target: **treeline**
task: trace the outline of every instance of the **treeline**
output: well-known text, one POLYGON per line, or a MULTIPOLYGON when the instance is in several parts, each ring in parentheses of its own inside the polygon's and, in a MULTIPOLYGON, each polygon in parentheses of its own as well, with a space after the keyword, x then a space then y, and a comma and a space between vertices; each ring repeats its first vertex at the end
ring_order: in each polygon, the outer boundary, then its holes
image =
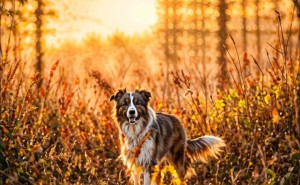
POLYGON ((159 17, 156 30, 167 67, 171 65, 173 69, 178 69, 181 63, 194 63, 204 75, 208 73, 213 64, 217 63, 220 67, 218 76, 227 79, 229 78, 227 63, 229 57, 227 50, 233 49, 233 43, 228 35, 231 34, 235 39, 236 45, 241 53, 246 52, 251 53, 260 63, 264 63, 260 60, 262 57, 266 58, 266 49, 271 51, 273 47, 278 49, 282 41, 277 39, 282 30, 285 38, 290 37, 289 44, 290 48, 295 48, 296 42, 295 42, 298 30, 297 21, 292 24, 295 14, 295 10, 293 1, 269 0, 265 1, 257 0, 238 0, 234 1, 224 0, 217 1, 213 0, 166 0, 158 1, 158 13, 159 17), (279 25, 278 16, 279 11, 281 20, 284 25, 279 25))

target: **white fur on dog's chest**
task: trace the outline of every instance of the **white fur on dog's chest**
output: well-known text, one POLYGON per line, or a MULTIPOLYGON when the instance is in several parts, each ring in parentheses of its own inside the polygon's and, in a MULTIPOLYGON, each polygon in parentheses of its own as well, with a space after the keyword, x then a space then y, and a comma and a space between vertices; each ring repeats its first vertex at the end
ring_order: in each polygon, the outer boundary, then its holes
MULTIPOLYGON (((154 147, 155 143, 153 138, 151 137, 149 137, 143 144, 140 149, 139 152, 140 153, 135 155, 138 155, 133 157, 138 157, 134 160, 137 165, 144 166, 150 165, 152 160, 153 160, 154 151, 154 147)), ((137 148, 138 146, 139 148, 139 142, 133 142, 129 143, 125 142, 127 143, 125 144, 128 151, 130 151, 131 155, 132 155, 137 148)))
POLYGON ((150 138, 146 140, 142 147, 140 151, 140 153, 137 159, 137 163, 140 165, 145 166, 145 164, 150 165, 152 158, 153 160, 154 146, 154 140, 151 136, 150 138))
POLYGON ((145 121, 146 120, 142 117, 136 121, 135 125, 131 125, 126 123, 126 122, 121 125, 121 129, 125 137, 124 140, 124 144, 122 147, 122 158, 125 164, 129 167, 130 167, 135 163, 134 165, 145 167, 152 165, 151 163, 155 160, 155 152, 156 146, 155 139, 150 135, 149 137, 146 136, 149 131, 150 133, 150 129, 156 119, 156 117, 154 111, 150 108, 148 108, 148 110, 150 117, 148 121, 147 127, 143 127, 143 121, 145 121))

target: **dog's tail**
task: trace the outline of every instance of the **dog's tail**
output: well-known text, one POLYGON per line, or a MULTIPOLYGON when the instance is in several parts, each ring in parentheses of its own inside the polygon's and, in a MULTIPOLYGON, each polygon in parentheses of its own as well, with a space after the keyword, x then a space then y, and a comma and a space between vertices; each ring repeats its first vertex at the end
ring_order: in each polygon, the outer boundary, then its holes
POLYGON ((216 158, 221 150, 222 149, 220 148, 225 146, 225 143, 221 138, 213 136, 203 136, 198 138, 189 140, 187 142, 187 156, 190 160, 188 161, 192 162, 195 161, 207 162, 209 158, 213 157, 216 158))

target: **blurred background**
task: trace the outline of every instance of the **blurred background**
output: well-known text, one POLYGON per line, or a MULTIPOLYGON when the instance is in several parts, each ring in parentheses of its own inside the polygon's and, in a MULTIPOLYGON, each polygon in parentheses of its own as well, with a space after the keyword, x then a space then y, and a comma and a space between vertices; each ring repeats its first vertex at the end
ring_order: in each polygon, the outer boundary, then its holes
MULTIPOLYGON (((261 184, 300 185, 300 119, 299 20, 300 5, 297 0, 61 0, 0 0, 0 184, 129 184, 129 170, 118 159, 120 148, 118 140, 118 127, 112 118, 113 103, 108 99, 118 88, 125 88, 129 91, 139 88, 145 88, 152 93, 150 104, 156 111, 169 113, 177 116, 187 131, 188 138, 193 138, 209 134, 221 137, 226 141, 226 146, 218 160, 212 160, 206 164, 193 163, 196 175, 187 180, 187 184, 261 184)), ((179 180, 174 169, 165 163, 157 172, 159 179, 153 179, 165 184, 178 184, 179 180)))
MULTIPOLYGON (((9 48, 17 59, 26 60, 28 68, 37 70, 44 74, 55 61, 60 60, 61 75, 66 76, 69 80, 77 78, 83 81, 91 71, 98 70, 114 88, 125 87, 132 88, 153 86, 148 83, 150 79, 160 84, 166 84, 158 88, 150 87, 160 95, 165 96, 170 90, 167 84, 171 81, 170 72, 183 69, 197 78, 206 78, 211 80, 209 84, 213 93, 218 85, 216 77, 229 78, 228 54, 235 52, 235 47, 229 35, 234 39, 238 52, 242 56, 254 56, 264 69, 268 65, 266 51, 271 53, 280 47, 281 40, 278 39, 278 30, 282 28, 290 47, 289 53, 293 53, 292 48, 297 45, 298 20, 292 24, 295 13, 294 5, 292 0, 195 0, 149 0, 145 1, 133 0, 126 1, 118 0, 87 0, 56 1, 46 0, 37 1, 29 0, 25 2, 17 0, 13 8, 11 1, 2 1, 3 8, 8 9, 7 14, 15 10, 17 13, 12 23, 11 17, 3 15, 2 26, 2 48, 5 48, 5 40, 10 36, 14 46, 9 48), (282 27, 279 26, 278 16, 275 10, 280 13, 282 21, 282 27), (9 27, 13 29, 4 29, 9 27)), ((255 64, 251 62, 250 67, 255 64)))

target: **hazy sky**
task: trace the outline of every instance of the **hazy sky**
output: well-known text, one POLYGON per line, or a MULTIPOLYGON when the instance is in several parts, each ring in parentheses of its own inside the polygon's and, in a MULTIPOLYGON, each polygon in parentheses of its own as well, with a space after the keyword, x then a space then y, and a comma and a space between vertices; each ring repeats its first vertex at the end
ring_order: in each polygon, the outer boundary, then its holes
POLYGON ((53 21, 51 25, 56 30, 55 35, 51 36, 51 43, 55 40, 61 40, 65 38, 80 40, 85 34, 90 32, 101 33, 104 37, 112 33, 117 30, 124 32, 127 34, 141 33, 149 29, 156 21, 156 7, 155 0, 63 0, 55 2, 55 3, 58 8, 58 20, 53 21))

